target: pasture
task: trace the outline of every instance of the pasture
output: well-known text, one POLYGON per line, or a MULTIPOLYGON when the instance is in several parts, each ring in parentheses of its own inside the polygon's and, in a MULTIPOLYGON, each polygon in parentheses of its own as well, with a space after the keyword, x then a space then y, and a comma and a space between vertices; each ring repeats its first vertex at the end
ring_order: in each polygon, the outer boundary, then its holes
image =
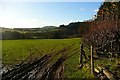
POLYGON ((2 56, 3 64, 15 64, 23 60, 24 60, 29 57, 33 57, 34 58, 39 57, 45 54, 48 54, 52 52, 53 54, 58 51, 74 43, 75 45, 73 46, 78 47, 79 47, 80 39, 42 39, 40 40, 3 40, 2 43, 2 56))
MULTIPOLYGON (((56 59, 61 56, 67 56, 68 58, 63 64, 65 67, 65 73, 64 73, 66 77, 71 78, 78 78, 85 77, 88 75, 84 75, 82 74, 86 71, 88 72, 85 74, 87 74, 91 72, 87 69, 86 69, 82 71, 77 68, 77 67, 79 64, 79 59, 80 45, 81 39, 79 38, 73 38, 71 39, 49 39, 33 40, 3 40, 2 43, 2 56, 3 66, 8 66, 17 64, 21 62, 21 61, 28 60, 32 60, 38 57, 40 57, 46 54, 56 54, 57 52, 61 53, 57 56, 56 55, 56 59)), ((91 77, 91 75, 87 76, 90 77, 91 77)))
MULTIPOLYGON (((82 69, 80 69, 78 68, 79 62, 80 46, 80 44, 82 40, 79 38, 74 38, 70 39, 43 39, 27 40, 3 40, 2 43, 2 62, 4 67, 8 66, 12 66, 17 64, 23 61, 32 61, 37 58, 41 57, 46 54, 51 54, 55 57, 53 58, 55 59, 51 60, 51 63, 54 62, 61 57, 67 57, 67 59, 61 64, 63 64, 65 68, 64 73, 65 77, 70 78, 91 78, 95 77, 90 73, 90 66, 85 64, 82 69)), ((106 63, 106 59, 100 59, 95 61, 95 67, 98 63, 101 64, 101 62, 105 65, 114 65, 114 62, 110 62, 106 63)), ((90 51, 86 48, 84 48, 84 50, 88 58, 88 55, 90 55, 90 51)), ((115 67, 111 66, 110 68, 111 70, 115 67)), ((90 64, 90 60, 86 63, 89 64, 90 64)), ((83 61, 85 61, 84 58, 83 61)))

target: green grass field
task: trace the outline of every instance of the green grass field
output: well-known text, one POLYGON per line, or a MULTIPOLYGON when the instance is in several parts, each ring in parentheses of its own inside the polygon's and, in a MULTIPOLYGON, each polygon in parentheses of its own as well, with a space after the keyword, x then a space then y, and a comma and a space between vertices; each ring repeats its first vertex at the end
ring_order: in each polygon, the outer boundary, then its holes
POLYGON ((16 60, 16 62, 26 59, 30 54, 31 56, 31 54, 35 57, 42 56, 42 55, 51 53, 52 50, 53 53, 59 51, 60 49, 64 49, 63 48, 68 46, 74 43, 77 47, 79 47, 80 39, 43 39, 41 40, 3 40, 2 43, 2 47, 3 63, 6 64, 14 64, 16 60))
MULTIPOLYGON (((65 68, 65 73, 64 73, 66 77, 71 78, 91 78, 95 77, 90 73, 90 67, 88 68, 85 66, 84 65, 82 69, 79 69, 78 67, 79 63, 79 59, 80 47, 81 39, 79 38, 74 38, 70 39, 49 39, 33 40, 3 40, 2 43, 2 61, 4 66, 14 65, 17 64, 26 59, 30 59, 28 60, 34 59, 38 57, 40 57, 46 54, 50 54, 50 53, 54 54, 65 48, 66 48, 66 51, 61 54, 60 54, 54 59, 59 59, 57 58, 64 55, 62 54, 66 54, 63 56, 70 56, 63 64, 65 68)), ((114 63, 109 61, 107 62, 106 63, 106 59, 104 59, 100 60, 102 59, 95 61, 95 65, 103 63, 105 65, 111 65, 109 64, 113 65, 114 63)), ((90 55, 90 51, 86 48, 84 48, 85 52, 87 56, 90 55)), ((88 61, 88 64, 90 64, 90 61, 88 61)), ((114 66, 109 67, 111 68, 114 66)))
MULTIPOLYGON (((32 58, 40 57, 45 54, 49 54, 51 53, 53 54, 65 48, 68 49, 68 50, 63 53, 68 55, 64 55, 67 56, 73 55, 67 59, 63 64, 65 67, 65 76, 69 78, 75 78, 90 77, 94 77, 90 75, 86 75, 89 74, 90 74, 90 70, 88 69, 81 70, 76 67, 79 65, 79 57, 80 45, 81 39, 79 38, 74 38, 72 39, 49 39, 33 40, 3 40, 2 43, 2 55, 3 65, 13 65, 18 63, 24 60, 30 56, 32 55, 32 58), (69 45, 73 45, 74 46, 72 46, 69 45), (67 46, 71 46, 70 47, 69 47, 67 46), (69 48, 66 48, 67 47, 69 48)), ((60 56, 62 56, 61 54, 60 56)))

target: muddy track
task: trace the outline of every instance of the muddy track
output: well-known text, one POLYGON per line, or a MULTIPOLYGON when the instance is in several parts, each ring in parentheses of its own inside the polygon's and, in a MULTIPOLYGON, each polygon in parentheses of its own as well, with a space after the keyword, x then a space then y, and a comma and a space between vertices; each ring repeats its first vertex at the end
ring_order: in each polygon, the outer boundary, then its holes
POLYGON ((61 76, 62 74, 63 76, 63 67, 61 67, 62 63, 68 58, 66 58, 62 56, 57 58, 58 59, 55 59, 56 57, 56 56, 60 55, 65 54, 65 52, 69 50, 74 44, 73 44, 69 46, 68 46, 61 50, 56 53, 52 54, 54 53, 47 54, 49 55, 44 55, 44 56, 38 59, 37 57, 34 61, 30 62, 24 62, 23 64, 23 62, 13 68, 14 69, 8 70, 8 72, 2 74, 2 80, 45 80, 49 79, 53 80, 55 78, 60 78, 61 76), (56 77, 56 72, 59 75, 57 76, 56 77), (55 62, 54 59, 56 60, 55 62))
POLYGON ((42 64, 46 59, 47 61, 47 58, 51 57, 47 55, 46 55, 41 58, 32 62, 25 64, 21 66, 17 69, 12 69, 14 70, 9 71, 6 73, 2 75, 2 79, 5 80, 15 79, 19 79, 20 78, 28 72, 36 67, 37 67, 42 64))

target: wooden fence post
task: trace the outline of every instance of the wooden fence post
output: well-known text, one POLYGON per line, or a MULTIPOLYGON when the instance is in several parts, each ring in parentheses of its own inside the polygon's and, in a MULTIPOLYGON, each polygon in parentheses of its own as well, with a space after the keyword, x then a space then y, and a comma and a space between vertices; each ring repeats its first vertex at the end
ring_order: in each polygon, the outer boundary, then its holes
POLYGON ((94 47, 90 46, 91 50, 91 71, 92 75, 94 71, 94 66, 93 55, 93 48, 94 47))
POLYGON ((79 62, 81 66, 82 63, 82 47, 83 45, 81 43, 80 47, 80 51, 79 62))

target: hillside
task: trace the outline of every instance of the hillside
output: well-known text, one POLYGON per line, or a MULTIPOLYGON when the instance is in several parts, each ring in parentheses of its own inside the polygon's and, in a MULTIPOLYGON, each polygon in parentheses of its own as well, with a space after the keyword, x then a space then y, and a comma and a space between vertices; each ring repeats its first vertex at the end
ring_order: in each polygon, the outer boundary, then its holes
POLYGON ((60 25, 59 27, 51 26, 46 26, 42 28, 17 28, 11 29, 3 28, 2 35, 3 33, 3 40, 1 40, 3 49, 2 50, 2 54, 3 68, 0 73, 3 73, 3 80, 8 80, 12 79, 17 80, 30 80, 28 79, 35 80, 33 79, 38 80, 36 79, 42 80, 46 80, 51 79, 49 80, 62 79, 68 79, 73 80, 80 79, 92 80, 90 79, 101 80, 116 80, 120 79, 120 17, 119 13, 120 7, 120 1, 119 3, 113 2, 104 2, 100 7, 94 19, 83 22, 72 22, 67 25, 60 25))
POLYGON ((73 22, 67 25, 60 25, 59 27, 51 26, 46 26, 42 28, 16 28, 10 29, 6 28, 2 28, 2 39, 46 39, 50 38, 48 39, 53 39, 53 38, 55 39, 68 38, 72 37, 70 38, 82 37, 82 36, 86 31, 87 33, 87 31, 89 27, 90 22, 75 22, 73 23, 73 22))

